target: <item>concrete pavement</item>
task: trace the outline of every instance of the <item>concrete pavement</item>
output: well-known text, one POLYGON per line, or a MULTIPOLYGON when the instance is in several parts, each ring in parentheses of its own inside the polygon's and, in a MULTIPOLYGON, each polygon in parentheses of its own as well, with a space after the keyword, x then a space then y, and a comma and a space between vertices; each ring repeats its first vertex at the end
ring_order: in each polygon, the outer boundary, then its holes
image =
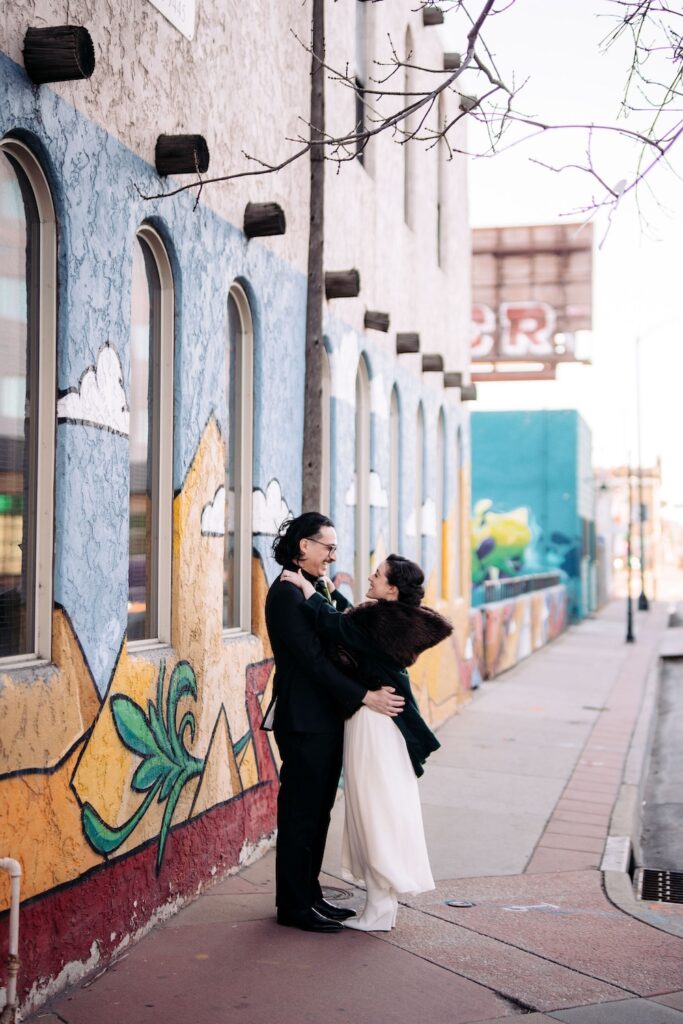
MULTIPOLYGON (((273 919, 273 853, 217 885, 152 933, 100 975, 58 998, 42 1011, 41 1021, 80 1024, 240 1020, 245 1024, 340 1021, 451 1024, 493 1023, 521 1015, 527 1021, 565 1021, 571 1024, 683 1024, 683 906, 635 904, 625 872, 599 871, 608 834, 623 841, 631 829, 648 729, 646 710, 652 707, 653 665, 667 619, 661 605, 636 617, 637 644, 624 645, 623 607, 611 606, 601 615, 576 627, 502 677, 481 687, 470 706, 440 729, 441 749, 431 758, 421 785, 428 842, 437 884, 437 891, 404 901, 397 928, 389 934, 315 936, 276 926, 273 919), (467 901, 471 906, 451 907, 447 900, 467 901)), ((338 854, 344 796, 336 805, 325 867, 327 884, 352 905, 360 905, 363 896, 338 879, 338 854)))

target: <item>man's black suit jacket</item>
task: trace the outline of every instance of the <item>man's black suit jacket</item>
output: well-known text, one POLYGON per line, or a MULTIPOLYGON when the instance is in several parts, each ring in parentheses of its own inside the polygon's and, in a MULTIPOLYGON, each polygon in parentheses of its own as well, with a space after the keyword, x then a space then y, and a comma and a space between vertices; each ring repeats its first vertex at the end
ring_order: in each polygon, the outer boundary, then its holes
MULTIPOLYGON (((275 706, 274 729, 276 733, 304 732, 315 733, 339 732, 345 719, 349 717, 360 707, 367 688, 348 677, 327 657, 310 619, 303 611, 304 595, 294 584, 280 582, 279 577, 270 587, 266 601, 266 623, 275 661, 274 695, 278 698, 275 706)), ((336 591, 334 596, 339 610, 343 610, 349 603, 336 591)), ((286 567, 296 571, 295 566, 286 567)))

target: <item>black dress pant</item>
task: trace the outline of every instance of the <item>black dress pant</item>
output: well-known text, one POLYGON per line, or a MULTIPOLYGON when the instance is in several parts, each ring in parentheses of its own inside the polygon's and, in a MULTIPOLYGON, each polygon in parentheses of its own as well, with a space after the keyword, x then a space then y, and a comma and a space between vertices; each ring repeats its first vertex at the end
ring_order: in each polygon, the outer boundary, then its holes
POLYGON ((276 851, 276 905, 282 911, 295 913, 310 907, 322 897, 319 879, 331 814, 341 773, 343 750, 343 730, 333 733, 274 733, 282 761, 278 802, 278 833, 276 851))

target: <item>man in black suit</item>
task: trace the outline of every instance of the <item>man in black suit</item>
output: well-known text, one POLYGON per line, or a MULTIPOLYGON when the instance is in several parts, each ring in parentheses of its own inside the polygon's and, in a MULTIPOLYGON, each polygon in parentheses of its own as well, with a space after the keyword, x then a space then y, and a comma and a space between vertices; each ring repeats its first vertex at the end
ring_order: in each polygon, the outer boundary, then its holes
MULTIPOLYGON (((276 899, 278 923, 315 932, 341 932, 343 919, 353 915, 353 911, 333 906, 324 899, 319 880, 328 828, 342 767, 344 721, 364 704, 379 713, 395 716, 401 711, 404 701, 392 688, 369 690, 340 671, 326 655, 308 617, 302 612, 303 594, 296 586, 276 579, 270 588, 266 602, 266 622, 275 662, 273 730, 282 761, 278 802, 278 833, 276 855, 276 899)), ((282 526, 273 546, 274 558, 284 568, 299 570, 330 599, 325 584, 326 573, 336 556, 337 538, 333 523, 320 513, 305 513, 282 526)), ((334 599, 340 611, 349 604, 337 590, 334 599)))

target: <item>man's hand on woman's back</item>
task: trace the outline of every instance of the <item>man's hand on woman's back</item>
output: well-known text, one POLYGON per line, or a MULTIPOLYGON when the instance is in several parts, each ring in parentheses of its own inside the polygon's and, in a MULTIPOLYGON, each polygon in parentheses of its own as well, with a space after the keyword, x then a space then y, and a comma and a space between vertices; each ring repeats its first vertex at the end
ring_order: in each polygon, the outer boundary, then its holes
POLYGON ((394 688, 385 686, 378 690, 368 690, 362 702, 365 706, 376 712, 393 717, 397 716, 403 709, 405 704, 404 698, 396 693, 394 688))

